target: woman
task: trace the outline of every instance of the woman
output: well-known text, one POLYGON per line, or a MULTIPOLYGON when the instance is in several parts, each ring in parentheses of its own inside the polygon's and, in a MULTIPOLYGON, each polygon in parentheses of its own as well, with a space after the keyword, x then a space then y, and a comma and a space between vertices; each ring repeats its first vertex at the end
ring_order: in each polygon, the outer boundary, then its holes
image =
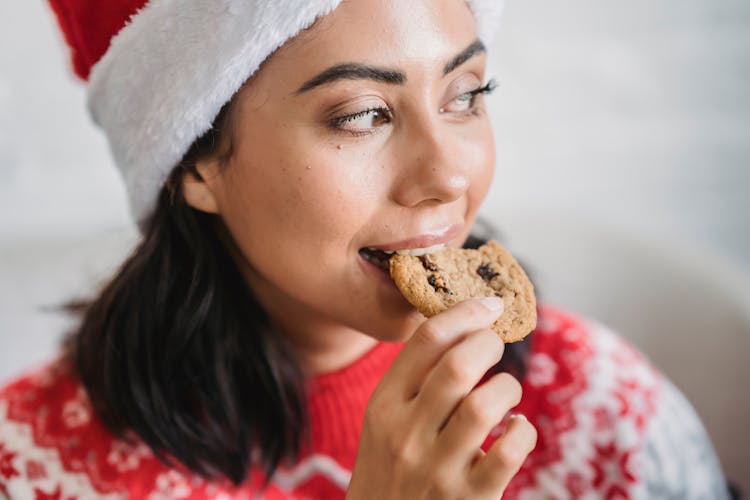
POLYGON ((89 80, 90 111, 106 133, 127 187, 133 214, 143 233, 142 242, 99 296, 87 306, 62 359, 5 387, 0 397, 0 491, 12 498, 54 497, 205 498, 567 498, 571 497, 726 498, 724 484, 711 447, 689 405, 637 352, 599 326, 554 309, 540 307, 540 326, 527 343, 504 346, 488 327, 503 311, 499 299, 472 299, 426 321, 403 299, 379 265, 376 252, 465 245, 494 170, 493 139, 482 97, 494 88, 485 75, 486 51, 500 8, 493 0, 352 0, 278 1, 200 0, 96 3, 57 0, 52 3, 74 52, 76 72, 89 80))

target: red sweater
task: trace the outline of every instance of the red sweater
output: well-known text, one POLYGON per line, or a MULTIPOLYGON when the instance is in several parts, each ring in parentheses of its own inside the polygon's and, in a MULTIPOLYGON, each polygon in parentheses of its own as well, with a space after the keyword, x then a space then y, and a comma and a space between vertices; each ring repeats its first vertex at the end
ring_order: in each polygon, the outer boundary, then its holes
MULTIPOLYGON (((639 353, 601 326, 549 308, 541 308, 539 327, 534 334, 522 402, 514 411, 524 413, 540 432, 537 446, 502 498, 659 498, 658 491, 671 498, 726 498, 723 479, 712 449, 689 404, 639 353)), ((115 498, 152 499, 304 498, 321 499, 343 498, 355 458, 361 423, 368 398, 402 346, 382 343, 348 367, 308 380, 308 398, 313 442, 297 463, 284 465, 270 481, 270 487, 261 493, 262 472, 252 469, 249 480, 240 488, 203 478, 163 464, 137 439, 132 446, 114 438, 95 417, 81 385, 59 364, 50 364, 11 383, 0 391, 0 496, 25 499, 115 498)), ((486 448, 503 432, 503 421, 487 436, 486 448)))

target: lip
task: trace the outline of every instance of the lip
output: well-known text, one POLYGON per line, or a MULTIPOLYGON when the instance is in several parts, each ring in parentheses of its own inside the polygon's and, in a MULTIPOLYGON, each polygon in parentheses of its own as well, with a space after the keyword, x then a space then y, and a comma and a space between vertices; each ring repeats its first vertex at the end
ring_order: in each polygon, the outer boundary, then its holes
POLYGON ((384 244, 368 245, 364 248, 372 248, 385 251, 393 251, 407 249, 425 248, 439 244, 446 244, 460 235, 463 232, 464 226, 463 222, 448 226, 443 226, 439 229, 426 231, 421 234, 401 240, 384 244))

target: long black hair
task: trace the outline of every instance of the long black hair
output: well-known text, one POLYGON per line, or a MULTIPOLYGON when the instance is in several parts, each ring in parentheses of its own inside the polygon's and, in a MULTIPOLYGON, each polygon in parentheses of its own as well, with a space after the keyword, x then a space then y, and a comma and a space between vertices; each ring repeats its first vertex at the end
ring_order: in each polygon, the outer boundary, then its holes
MULTIPOLYGON (((224 162, 232 153, 231 103, 218 115, 213 128, 195 142, 162 189, 154 213, 142 228, 142 241, 93 301, 70 304, 82 316, 79 327, 67 339, 67 355, 99 418, 117 437, 137 436, 167 463, 179 462, 187 468, 209 478, 224 477, 236 484, 243 482, 252 466, 261 467, 268 479, 284 459, 294 460, 309 434, 303 373, 282 337, 273 331, 266 314, 252 293, 227 248, 227 231, 219 218, 191 208, 182 197, 182 182, 187 173, 198 175, 195 166, 200 158, 216 157, 224 162)), ((509 345, 499 368, 523 374, 526 343, 509 345)), ((476 247, 481 241, 472 237, 466 244, 476 247)))

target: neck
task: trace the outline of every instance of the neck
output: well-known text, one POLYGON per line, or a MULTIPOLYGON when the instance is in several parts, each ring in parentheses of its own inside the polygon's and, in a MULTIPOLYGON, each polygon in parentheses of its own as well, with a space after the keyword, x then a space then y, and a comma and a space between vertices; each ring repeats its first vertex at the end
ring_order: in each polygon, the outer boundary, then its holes
POLYGON ((283 337, 292 351, 303 373, 309 377, 332 372, 349 365, 361 357, 378 344, 378 340, 359 331, 325 316, 305 305, 298 302, 290 303, 289 298, 280 296, 275 289, 270 289, 261 282, 253 286, 256 297, 266 311, 274 331, 283 337))
POLYGON ((282 314, 276 314, 268 310, 273 327, 285 338, 292 349, 305 375, 309 377, 335 371, 349 365, 361 357, 377 345, 377 340, 356 330, 324 320, 299 322, 282 314))
POLYGON ((297 302, 290 304, 288 297, 281 296, 275 288, 269 286, 258 274, 244 257, 222 225, 221 233, 234 259, 238 264, 246 280, 266 312, 274 329, 286 340, 297 360, 304 374, 309 377, 335 371, 349 365, 364 355, 378 344, 377 340, 359 331, 322 316, 305 305, 297 302), (289 314, 289 310, 294 310, 296 314, 289 314))

